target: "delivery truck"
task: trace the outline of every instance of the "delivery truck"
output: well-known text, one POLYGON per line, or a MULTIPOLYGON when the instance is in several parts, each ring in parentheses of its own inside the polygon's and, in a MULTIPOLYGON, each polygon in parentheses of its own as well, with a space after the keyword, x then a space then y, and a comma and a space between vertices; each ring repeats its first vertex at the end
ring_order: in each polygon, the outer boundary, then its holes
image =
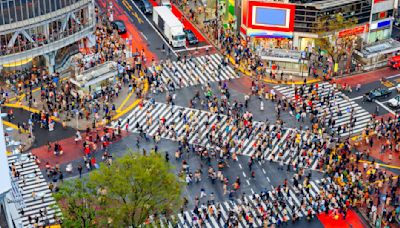
POLYGON ((170 44, 174 47, 184 47, 186 43, 186 39, 184 31, 184 26, 172 12, 168 7, 164 6, 158 6, 153 8, 153 21, 159 31, 163 33, 169 44, 170 44))

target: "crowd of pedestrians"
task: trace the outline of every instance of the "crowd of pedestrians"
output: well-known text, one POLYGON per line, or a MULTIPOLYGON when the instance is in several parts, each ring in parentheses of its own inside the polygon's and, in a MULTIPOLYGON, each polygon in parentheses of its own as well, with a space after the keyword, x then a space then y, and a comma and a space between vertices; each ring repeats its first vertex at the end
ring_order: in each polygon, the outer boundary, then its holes
MULTIPOLYGON (((194 109, 200 109, 210 111, 205 120, 200 120, 196 111, 184 112, 178 109, 167 118, 163 116, 153 116, 152 108, 156 107, 153 97, 143 102, 143 108, 148 107, 145 124, 141 125, 137 122, 132 123, 146 141, 151 135, 156 144, 162 137, 173 139, 179 142, 179 147, 175 154, 175 159, 181 163, 179 174, 189 186, 209 180, 214 184, 220 183, 223 194, 232 201, 240 194, 241 178, 231 179, 226 177, 229 165, 237 161, 238 156, 242 153, 244 138, 255 139, 252 147, 256 151, 249 159, 249 176, 255 176, 254 172, 251 168, 255 161, 277 161, 281 168, 293 173, 293 179, 274 190, 273 197, 262 198, 261 194, 251 197, 261 202, 254 205, 243 203, 229 211, 228 227, 237 227, 237 221, 244 219, 251 228, 254 219, 267 220, 262 224, 283 223, 285 219, 272 212, 275 205, 282 205, 281 198, 288 199, 288 193, 284 196, 278 192, 284 192, 285 185, 292 185, 299 189, 299 183, 303 182, 303 186, 308 186, 307 168, 312 168, 312 160, 317 160, 316 170, 324 170, 329 180, 320 186, 326 197, 322 194, 313 200, 305 195, 300 207, 291 207, 284 203, 282 209, 293 211, 310 208, 315 213, 332 210, 345 215, 348 209, 356 207, 366 208, 366 215, 374 222, 380 215, 384 224, 394 223, 399 211, 400 199, 396 196, 399 192, 400 182, 395 175, 383 169, 365 152, 356 150, 350 138, 337 137, 346 130, 347 125, 335 127, 335 118, 329 117, 327 112, 339 111, 335 102, 337 87, 327 90, 317 84, 306 86, 306 84, 293 88, 295 92, 295 100, 277 95, 274 89, 270 89, 260 80, 252 80, 251 92, 240 102, 232 98, 227 82, 219 82, 217 93, 213 90, 210 84, 203 84, 194 91, 194 96, 190 98, 188 106, 194 109), (250 99, 259 99, 261 103, 271 101, 275 103, 276 122, 272 123, 267 119, 256 125, 248 104, 250 99), (288 130, 281 118, 282 112, 287 112, 299 121, 309 121, 312 127, 288 130), (268 152, 272 147, 275 138, 279 139, 285 136, 287 142, 272 153, 268 152), (192 167, 188 158, 193 155, 200 157, 202 162, 200 167, 192 167), (255 216, 247 207, 256 205, 259 207, 255 216), (290 157, 286 163, 282 156, 288 149, 290 157), (370 164, 359 163, 362 159, 371 161, 370 164), (216 115, 217 123, 212 123, 211 118, 216 115), (382 202, 382 195, 385 195, 385 202, 382 202), (155 121, 157 128, 153 128, 155 121), (205 174, 204 167, 208 170, 205 174), (322 106, 327 108, 323 111, 322 106)), ((391 142, 384 146, 384 151, 397 154, 399 149, 399 119, 379 120, 372 118, 363 132, 363 140, 369 144, 373 144, 372 134, 386 138, 391 142)), ((214 215, 221 218, 218 208, 218 204, 214 204, 215 195, 202 188, 195 199, 195 207, 189 220, 200 224, 214 215)), ((165 92, 167 104, 173 107, 175 103, 174 82, 165 85, 156 73, 147 72, 148 81, 153 82, 153 91, 165 92)), ((350 128, 358 122, 353 115, 354 110, 350 109, 350 128)), ((190 58, 181 57, 178 64, 187 64, 190 58)), ((224 57, 219 65, 222 69, 226 64, 224 57)), ((297 220, 296 213, 291 213, 293 222, 297 220)), ((170 160, 168 152, 165 160, 170 160)), ((160 66, 169 67, 167 63, 160 66)))

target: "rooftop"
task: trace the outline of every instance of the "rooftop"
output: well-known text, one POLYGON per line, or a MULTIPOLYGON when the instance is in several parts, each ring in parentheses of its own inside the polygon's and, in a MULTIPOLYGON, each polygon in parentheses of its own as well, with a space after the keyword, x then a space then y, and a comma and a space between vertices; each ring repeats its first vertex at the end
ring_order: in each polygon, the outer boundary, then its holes
POLYGON ((392 53, 398 51, 400 51, 400 42, 391 38, 385 40, 379 41, 365 46, 359 51, 356 53, 358 54, 365 58, 371 58, 380 54, 382 55, 385 54, 392 53))

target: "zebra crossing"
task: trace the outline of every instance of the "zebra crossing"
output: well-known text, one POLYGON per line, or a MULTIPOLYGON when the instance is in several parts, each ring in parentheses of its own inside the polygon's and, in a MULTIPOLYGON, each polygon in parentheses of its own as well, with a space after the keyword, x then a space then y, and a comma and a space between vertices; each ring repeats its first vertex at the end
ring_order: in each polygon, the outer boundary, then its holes
POLYGON ((41 227, 43 226, 57 223, 57 218, 61 217, 61 210, 56 206, 56 202, 38 166, 35 162, 34 156, 30 153, 27 154, 23 154, 13 155, 8 157, 9 166, 19 172, 19 177, 12 177, 13 187, 11 192, 18 209, 23 211, 19 223, 24 227, 33 227, 37 218, 38 220, 37 225, 41 227))
MULTIPOLYGON (((281 137, 272 137, 270 140, 270 145, 262 150, 262 157, 267 160, 279 162, 281 160, 286 164, 303 162, 307 168, 315 169, 318 164, 319 158, 323 156, 325 150, 317 152, 314 147, 303 149, 305 144, 313 140, 320 140, 322 144, 324 139, 306 132, 288 128, 277 130, 273 125, 269 126, 264 122, 253 121, 253 125, 251 133, 246 133, 235 126, 233 118, 226 115, 216 114, 206 111, 177 106, 173 106, 162 103, 146 101, 142 107, 136 106, 124 119, 120 121, 121 126, 125 126, 129 119, 128 131, 139 133, 140 129, 144 128, 143 131, 149 136, 153 137, 158 135, 162 138, 176 141, 180 140, 181 136, 186 135, 189 144, 198 145, 209 148, 214 148, 206 134, 211 131, 213 125, 217 132, 215 138, 222 137, 222 141, 219 145, 228 144, 233 139, 238 142, 231 150, 241 155, 250 156, 254 155, 257 149, 258 145, 262 144, 263 138, 267 132, 276 136, 279 133, 281 137), (289 144, 290 141, 296 141, 301 149, 297 150, 285 149, 289 144), (160 132, 160 127, 162 121, 166 121, 162 126, 169 126, 169 129, 175 129, 160 132), (187 129, 193 129, 188 134, 187 129), (309 158, 307 161, 304 159, 307 155, 309 158), (197 119, 191 122, 190 119, 197 119)), ((115 128, 119 123, 115 123, 115 128)))
POLYGON ((248 217, 252 217, 253 223, 253 227, 264 227, 266 222, 268 226, 286 221, 286 222, 296 219, 307 218, 309 209, 311 214, 315 215, 325 211, 325 204, 331 210, 338 207, 338 203, 342 201, 339 194, 332 195, 331 193, 341 188, 329 178, 319 180, 310 181, 306 184, 300 184, 297 186, 289 185, 280 189, 276 188, 270 191, 251 195, 244 195, 236 199, 209 205, 200 205, 198 212, 192 210, 177 214, 168 218, 164 217, 160 218, 151 217, 150 223, 157 227, 177 227, 181 228, 196 227, 212 227, 216 228, 221 227, 225 227, 230 222, 236 222, 239 227, 249 227, 248 217), (336 199, 326 204, 324 203, 332 196, 336 199), (199 222, 200 218, 202 222, 199 222))
POLYGON ((163 63, 160 68, 156 69, 156 67, 149 67, 149 71, 152 73, 160 73, 161 79, 165 86, 172 82, 175 86, 175 88, 194 86, 200 84, 206 84, 212 82, 227 80, 238 78, 238 74, 234 70, 229 64, 222 64, 223 56, 219 54, 212 54, 201 56, 188 58, 187 60, 175 61, 168 63, 163 63))
MULTIPOLYGON (((335 94, 333 101, 329 101, 334 103, 333 107, 328 107, 326 101, 322 106, 319 100, 314 99, 313 103, 319 111, 317 117, 319 118, 323 116, 325 111, 326 113, 325 124, 328 125, 329 118, 330 119, 335 122, 332 129, 333 131, 337 130, 339 126, 350 126, 355 118, 355 122, 353 127, 349 127, 347 131, 344 132, 340 131, 340 136, 344 137, 359 133, 363 131, 367 127, 371 121, 371 117, 370 113, 355 102, 350 100, 346 95, 339 91, 331 84, 327 82, 319 84, 318 97, 328 96, 333 90, 335 94), (353 115, 349 110, 353 109, 353 115), (339 111, 341 114, 340 116, 339 111)), ((273 88, 289 99, 294 100, 295 93, 295 89, 293 87, 283 86, 276 86, 273 88)), ((304 96, 310 96, 308 85, 304 90, 304 96)), ((309 105, 306 109, 310 110, 309 105)))

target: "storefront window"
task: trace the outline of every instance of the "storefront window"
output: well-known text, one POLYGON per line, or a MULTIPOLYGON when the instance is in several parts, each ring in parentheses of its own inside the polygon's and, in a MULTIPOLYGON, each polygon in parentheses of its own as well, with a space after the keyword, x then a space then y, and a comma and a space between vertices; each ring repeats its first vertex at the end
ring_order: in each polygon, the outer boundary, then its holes
POLYGON ((291 39, 283 38, 251 38, 255 48, 258 49, 291 49, 293 45, 291 39))
POLYGON ((368 40, 368 43, 373 43, 382 40, 390 38, 390 29, 385 29, 383 30, 379 30, 370 32, 368 40))

